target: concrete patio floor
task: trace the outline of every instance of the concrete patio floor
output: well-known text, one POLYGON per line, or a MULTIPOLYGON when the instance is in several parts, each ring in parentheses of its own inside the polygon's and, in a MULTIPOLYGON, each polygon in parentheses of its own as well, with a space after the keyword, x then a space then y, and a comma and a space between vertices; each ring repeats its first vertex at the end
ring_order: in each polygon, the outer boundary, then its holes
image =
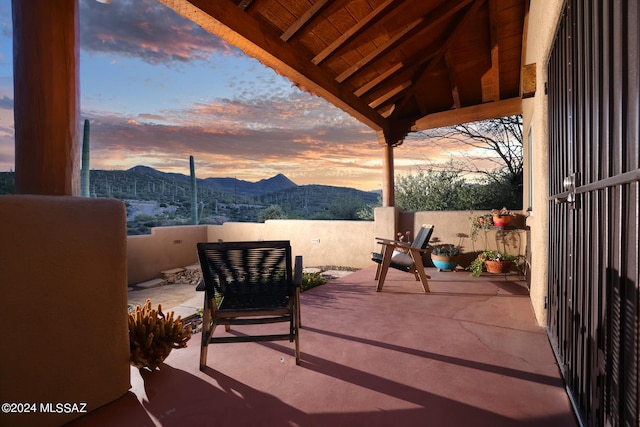
MULTIPOLYGON (((302 294, 301 365, 295 365, 293 344, 286 341, 263 343, 235 343, 209 346, 208 367, 204 373, 198 370, 200 334, 194 335, 186 349, 174 350, 162 367, 155 372, 131 370, 131 391, 124 397, 73 422, 73 426, 374 426, 575 426, 576 422, 544 329, 536 325, 525 283, 500 276, 469 277, 469 273, 428 271, 432 293, 424 294, 412 275, 394 270, 389 272, 383 291, 375 292, 374 267, 358 271, 302 294)), ((237 334, 248 333, 252 327, 240 325, 231 331, 237 334)), ((220 327, 215 335, 226 333, 220 327)))

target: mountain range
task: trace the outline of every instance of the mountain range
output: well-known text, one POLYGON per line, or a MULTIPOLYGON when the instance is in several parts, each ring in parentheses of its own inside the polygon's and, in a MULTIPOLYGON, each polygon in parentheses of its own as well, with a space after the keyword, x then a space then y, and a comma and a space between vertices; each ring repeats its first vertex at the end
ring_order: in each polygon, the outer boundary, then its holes
MULTIPOLYGON (((252 182, 231 178, 197 178, 197 201, 199 209, 199 218, 201 223, 219 224, 227 221, 248 222, 260 221, 266 208, 275 208, 279 217, 294 219, 365 219, 363 212, 369 212, 366 217, 372 219, 372 208, 380 204, 380 192, 367 192, 351 188, 321 185, 298 185, 281 173, 270 178, 252 182)), ((136 166, 127 170, 90 170, 90 197, 105 197, 123 200, 127 206, 130 234, 146 233, 151 226, 180 224, 189 221, 191 209, 191 181, 188 175, 162 172, 147 166, 136 166)), ((0 172, 0 194, 10 194, 14 192, 15 173, 11 172, 0 172)))
MULTIPOLYGON (((197 178, 197 185, 225 193, 230 193, 246 195, 260 195, 279 191, 299 186, 284 175, 280 173, 270 178, 261 180, 256 182, 251 182, 228 177, 222 178, 213 178, 213 177, 201 179, 197 178)), ((190 185, 190 177, 184 174, 172 173, 165 173, 146 166, 136 166, 126 171, 134 175, 142 175, 151 176, 162 179, 169 179, 190 185)), ((96 172, 91 170, 92 174, 96 172)))

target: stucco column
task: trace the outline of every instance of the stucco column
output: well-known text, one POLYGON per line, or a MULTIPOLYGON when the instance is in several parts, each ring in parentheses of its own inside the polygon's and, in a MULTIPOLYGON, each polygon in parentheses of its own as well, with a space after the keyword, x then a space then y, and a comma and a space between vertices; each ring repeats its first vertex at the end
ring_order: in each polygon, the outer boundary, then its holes
POLYGON ((12 0, 14 69, 15 167, 16 192, 22 194, 63 195, 79 195, 79 155, 77 135, 78 123, 78 44, 79 15, 78 0, 12 0))
POLYGON ((395 206, 394 176, 394 169, 393 146, 387 143, 382 132, 378 132, 378 140, 383 150, 383 166, 382 205, 384 207, 395 206))

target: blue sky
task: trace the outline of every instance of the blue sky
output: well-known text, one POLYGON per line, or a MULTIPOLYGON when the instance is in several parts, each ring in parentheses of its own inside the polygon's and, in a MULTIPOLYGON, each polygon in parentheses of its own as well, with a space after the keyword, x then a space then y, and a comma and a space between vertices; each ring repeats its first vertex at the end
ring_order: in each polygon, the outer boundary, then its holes
MULTIPOLYGON (((115 0, 107 5, 91 0, 80 0, 80 131, 84 118, 91 121, 91 169, 127 169, 136 165, 145 165, 167 172, 189 173, 189 154, 195 157, 197 177, 233 177, 249 181, 257 181, 282 173, 298 184, 324 184, 374 190, 381 188, 382 150, 373 131, 322 99, 299 90, 287 80, 154 0, 115 0)), ((0 171, 14 170, 14 151, 11 0, 0 0, 0 171)), ((396 174, 403 174, 434 161, 448 159, 445 154, 434 155, 433 147, 423 141, 415 140, 395 149, 396 174)))

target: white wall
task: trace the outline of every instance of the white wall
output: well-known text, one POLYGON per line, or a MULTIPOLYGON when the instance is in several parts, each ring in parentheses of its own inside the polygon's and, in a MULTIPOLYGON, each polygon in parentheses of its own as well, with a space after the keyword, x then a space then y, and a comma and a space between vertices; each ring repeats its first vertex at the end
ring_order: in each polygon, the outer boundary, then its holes
MULTIPOLYGON (((547 311, 545 306, 548 284, 548 233, 549 227, 548 208, 549 169, 548 154, 548 99, 545 93, 545 85, 548 80, 548 62, 553 41, 564 3, 562 0, 531 1, 528 19, 528 29, 525 42, 526 48, 524 59, 525 64, 536 63, 536 92, 535 97, 523 100, 523 108, 524 142, 528 144, 530 131, 533 148, 524 152, 532 154, 532 168, 525 167, 525 176, 532 174, 533 189, 528 188, 528 180, 525 180, 525 194, 532 192, 533 211, 526 221, 531 230, 530 246, 531 256, 531 284, 530 293, 533 308, 539 325, 547 325, 547 311)), ((527 165, 529 159, 527 157, 524 164, 527 165)))

